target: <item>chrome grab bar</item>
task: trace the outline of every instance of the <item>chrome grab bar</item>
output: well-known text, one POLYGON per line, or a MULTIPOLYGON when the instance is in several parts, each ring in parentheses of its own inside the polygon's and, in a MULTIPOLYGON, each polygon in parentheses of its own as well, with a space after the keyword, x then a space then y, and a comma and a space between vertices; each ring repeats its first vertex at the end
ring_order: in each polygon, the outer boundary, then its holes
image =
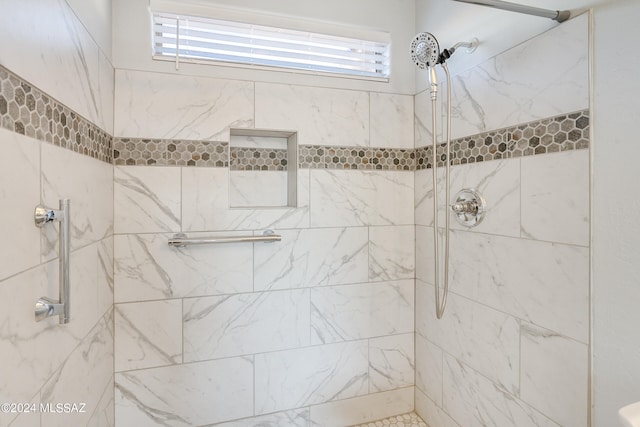
POLYGON ((59 211, 41 206, 35 207, 34 217, 35 225, 40 228, 51 222, 56 221, 60 222, 59 239, 59 302, 47 297, 42 297, 35 303, 35 320, 39 322, 47 318, 55 315, 59 315, 60 324, 65 324, 69 323, 70 317, 70 275, 69 270, 70 248, 70 199, 61 199, 59 202, 59 211))
POLYGON ((191 245, 217 244, 226 243, 241 243, 245 242, 250 243, 262 242, 269 243, 281 241, 282 237, 271 230, 265 230, 261 236, 231 236, 209 237, 196 237, 190 238, 182 233, 178 233, 168 240, 168 245, 174 247, 183 247, 191 245))

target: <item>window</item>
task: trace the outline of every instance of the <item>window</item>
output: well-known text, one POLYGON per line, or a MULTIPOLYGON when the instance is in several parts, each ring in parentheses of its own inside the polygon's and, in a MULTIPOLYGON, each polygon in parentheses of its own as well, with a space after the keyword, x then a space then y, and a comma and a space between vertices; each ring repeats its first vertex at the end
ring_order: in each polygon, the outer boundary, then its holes
POLYGON ((198 17, 161 13, 154 13, 154 59, 201 63, 204 61, 258 67, 274 67, 308 72, 337 74, 348 77, 361 77, 388 80, 390 67, 389 60, 390 43, 364 40, 272 27, 198 17))

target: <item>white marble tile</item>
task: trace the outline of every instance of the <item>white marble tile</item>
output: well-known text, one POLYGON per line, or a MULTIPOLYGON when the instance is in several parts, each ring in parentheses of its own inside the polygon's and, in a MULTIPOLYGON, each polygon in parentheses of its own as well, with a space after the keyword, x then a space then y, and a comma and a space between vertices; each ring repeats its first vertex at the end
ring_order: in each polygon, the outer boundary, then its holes
POLYGON ((115 71, 109 60, 101 50, 99 53, 99 83, 98 90, 100 102, 99 106, 99 110, 102 120, 99 124, 102 129, 106 131, 109 135, 113 135, 114 115, 114 104, 115 82, 115 71))
POLYGON ((263 83, 255 83, 255 128, 293 130, 298 132, 298 143, 305 145, 369 146, 369 94, 365 92, 324 88, 263 83))
POLYGON ((113 235, 97 243, 97 289, 98 307, 97 314, 102 315, 112 308, 114 300, 114 244, 113 235))
MULTIPOLYGON (((416 246, 416 278, 426 283, 433 284, 435 280, 434 271, 435 266, 434 261, 434 240, 433 227, 416 226, 415 232, 416 246)), ((438 234, 439 254, 439 275, 441 287, 443 285, 444 271, 444 230, 440 229, 438 234)))
POLYGON ((190 426, 210 424, 247 417, 253 415, 253 360, 249 358, 230 358, 226 359, 119 373, 115 377, 116 425, 141 425, 190 426))
POLYGON ((447 306, 443 318, 436 321, 433 286, 418 281, 416 287, 416 307, 420 307, 416 314, 416 331, 448 353, 456 357, 500 385, 509 392, 517 393, 519 382, 518 378, 519 368, 519 324, 515 318, 464 298, 450 292, 447 301, 447 306))
POLYGON ((421 391, 416 387, 415 394, 415 410, 426 423, 431 427, 462 427, 452 419, 441 407, 435 403, 421 391))
POLYGON ((310 427, 310 412, 309 408, 305 408, 288 411, 278 412, 261 416, 252 417, 244 419, 217 424, 215 424, 215 427, 295 427, 310 427))
POLYGON ((368 346, 366 341, 351 342, 311 347, 279 352, 255 355, 255 411, 257 415, 364 395, 368 388, 368 346))
POLYGON ((309 224, 309 170, 298 170, 298 207, 259 209, 230 209, 229 192, 229 170, 225 168, 182 168, 182 203, 183 231, 228 230, 257 230, 271 228, 306 228, 309 224))
MULTIPOLYGON (((446 211, 450 213, 451 229, 469 230, 479 233, 486 233, 510 236, 520 237, 520 165, 519 158, 454 166, 451 170, 450 199, 447 205, 453 203, 457 192, 465 188, 475 188, 486 201, 486 213, 482 222, 471 229, 459 224, 447 206, 446 211)), ((445 174, 443 167, 439 184, 440 209, 439 226, 444 226, 446 221, 444 199, 445 193, 445 174)), ((432 206, 432 198, 428 204, 432 206)))
POLYGON ((416 225, 427 226, 432 226, 434 217, 433 202, 433 178, 431 169, 423 169, 415 171, 414 205, 415 215, 415 221, 416 225))
POLYGON ((412 224, 407 226, 395 226, 369 227, 369 281, 379 281, 405 279, 415 277, 415 228, 412 224))
POLYGON ((589 150, 577 150, 550 155, 522 157, 522 236, 535 239, 585 246, 589 246, 589 205, 590 201, 589 166, 589 150))
POLYGON ((367 281, 368 233, 365 227, 312 229, 292 230, 276 230, 282 237, 282 241, 272 245, 254 245, 254 284, 255 290, 298 288, 363 282, 367 281))
POLYGON ((181 191, 180 168, 174 167, 159 167, 127 166, 127 167, 114 167, 114 225, 115 233, 134 233, 180 231, 181 218, 180 203, 181 191))
POLYGON ((0 63, 49 95, 100 126, 106 123, 100 93, 100 68, 99 49, 84 27, 64 0, 54 0, 47 4, 46 9, 39 0, 8 0, 3 3, 3 10, 8 12, 0 15, 0 38, 19 42, 7 43, 0 53, 0 63))
POLYGON ((456 231, 451 234, 452 241, 450 265, 451 287, 456 293, 519 318, 567 335, 587 344, 589 335, 589 252, 587 248, 503 237, 456 231))
MULTIPOLYGON (((70 315, 73 328, 83 338, 105 314, 100 310, 107 305, 98 299, 103 293, 99 286, 99 279, 102 274, 99 269, 98 251, 101 243, 97 243, 72 252, 70 259, 70 290, 71 298, 70 315)), ((55 278, 49 285, 52 290, 48 293, 50 297, 58 297, 59 279, 55 278)))
POLYGON ((525 323, 522 327, 521 372, 521 398, 548 416, 560 425, 568 427, 584 426, 588 424, 587 420, 589 407, 588 402, 589 365, 588 358, 589 350, 587 345, 561 336, 551 331, 539 328, 525 323))
MULTIPOLYGON (((93 312, 88 317, 96 316, 97 301, 91 299, 88 295, 95 294, 94 288, 95 276, 90 280, 79 282, 81 267, 76 265, 76 261, 86 261, 74 253, 72 259, 71 283, 72 289, 71 323, 60 327, 58 316, 39 322, 35 322, 33 308, 36 300, 44 295, 55 299, 58 294, 58 261, 52 261, 0 282, 0 300, 12 302, 5 305, 0 316, 0 322, 3 326, 0 332, 0 352, 3 361, 0 365, 0 402, 22 402, 29 401, 36 391, 40 389, 71 352, 82 340, 96 323, 88 318, 82 318, 81 313, 93 312), (56 351, 42 351, 54 347, 56 351)), ((93 268, 95 273, 95 257, 93 268)))
POLYGON ((310 321, 309 290, 290 290, 232 295, 215 297, 189 298, 184 300, 183 328, 184 332, 184 360, 187 362, 281 350, 309 345, 309 325, 310 321))
POLYGON ((41 426, 55 426, 86 425, 101 400, 105 387, 111 383, 113 376, 113 320, 111 311, 99 322, 66 359, 56 371, 42 389, 41 394, 42 402, 80 404, 85 403, 85 412, 51 413, 41 418, 41 426))
POLYGON ((115 426, 115 420, 114 383, 113 378, 111 379, 105 389, 100 400, 94 410, 87 424, 87 427, 111 427, 115 426))
MULTIPOLYGON (((433 142, 432 139, 432 112, 433 110, 430 92, 426 90, 415 95, 414 100, 414 147, 420 147, 431 146, 433 142)), ((438 141, 441 142, 443 133, 442 118, 442 96, 439 96, 436 104, 437 124, 437 129, 438 141)))
POLYGON ((412 412, 414 405, 414 395, 413 386, 400 389, 372 394, 311 406, 311 426, 319 427, 349 426, 379 420, 394 414, 412 412))
POLYGON ((397 389, 414 385, 415 371, 414 333, 403 334, 384 337, 373 338, 369 340, 369 372, 370 384, 369 389, 370 393, 397 389))
POLYGON ((370 128, 370 145, 373 147, 382 147, 410 149, 414 147, 414 133, 413 124, 414 116, 413 103, 414 101, 412 96, 371 92, 370 95, 370 115, 371 121, 370 128))
POLYGON ((369 283, 313 288, 311 292, 311 344, 327 343, 412 332, 414 325, 413 306, 414 280, 404 280, 402 281, 369 283))
POLYGON ((182 362, 182 349, 183 345, 182 334, 182 300, 165 300, 136 303, 115 304, 115 372, 177 364, 182 362))
MULTIPOLYGON (((252 291, 253 276, 251 266, 253 255, 252 245, 244 243, 217 245, 188 246, 180 248, 167 246, 168 239, 174 234, 158 234, 118 235, 114 236, 115 257, 114 261, 115 271, 115 302, 142 301, 146 300, 235 293, 252 291)), ((229 235, 233 233, 188 233, 189 237, 229 235)), ((234 235, 248 235, 235 232, 234 235)))
POLYGON ((436 404, 441 407, 442 403, 443 352, 440 348, 424 338, 416 332, 415 337, 415 344, 416 374, 415 378, 416 388, 422 392, 427 396, 436 404))
POLYGON ((230 207, 237 208, 283 207, 288 206, 288 175, 287 171, 230 171, 230 178, 229 199, 230 207))
POLYGON ((351 226, 372 225, 404 225, 413 224, 413 173, 394 171, 366 171, 312 170, 310 187, 311 219, 311 227, 351 226))
POLYGON ((557 427, 555 423, 512 394, 502 386, 491 381, 449 355, 445 355, 444 370, 444 410, 462 426, 482 425, 503 426, 542 427, 540 426, 557 427))
POLYGON ((40 144, 31 139, 0 128, 0 142, 3 148, 3 154, 0 158, 0 204, 6 207, 0 211, 0 221, 3 225, 3 233, 5 241, 12 243, 0 245, 0 280, 40 264, 40 230, 33 224, 33 210, 40 201, 40 144))
MULTIPOLYGON (((40 420, 41 416, 39 411, 31 411, 31 409, 39 408, 41 401, 39 391, 34 398, 28 401, 22 401, 23 404, 29 403, 29 412, 16 413, 3 413, 3 416, 0 420, 0 426, 4 427, 8 426, 13 427, 41 427, 40 420), (31 406, 36 405, 38 406, 31 406)), ((17 404, 18 402, 11 402, 17 404)))
POLYGON ((586 109, 589 105, 588 14, 583 14, 543 34, 513 48, 453 78, 452 86, 453 98, 452 102, 453 114, 452 137, 457 138, 489 130, 498 129, 564 113, 586 109), (544 62, 531 58, 545 58, 544 62))
POLYGON ((239 128, 253 127, 254 117, 254 82, 248 82, 181 75, 144 72, 127 70, 117 70, 115 76, 115 120, 114 130, 115 136, 173 139, 229 141, 229 127, 239 128))
MULTIPOLYGON (((42 144, 42 201, 45 206, 55 209, 59 208, 59 199, 70 198, 70 209, 71 249, 79 248, 113 234, 113 167, 108 164, 50 144, 42 144)), ((43 227, 42 254, 44 259, 50 259, 57 256, 58 246, 58 223, 52 227, 43 227)))

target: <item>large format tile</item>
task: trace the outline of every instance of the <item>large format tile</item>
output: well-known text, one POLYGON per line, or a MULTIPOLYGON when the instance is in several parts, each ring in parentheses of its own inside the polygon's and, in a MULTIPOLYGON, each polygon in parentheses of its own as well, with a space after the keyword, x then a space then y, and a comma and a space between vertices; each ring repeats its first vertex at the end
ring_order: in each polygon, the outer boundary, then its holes
POLYGON ((50 413, 42 417, 41 426, 57 426, 82 425, 87 424, 93 412, 102 399, 104 388, 112 382, 113 374, 113 320, 111 312, 101 319, 91 331, 65 360, 52 376, 42 389, 41 394, 42 403, 62 403, 77 404, 77 412, 72 405, 70 412, 50 413), (84 412, 80 412, 81 404, 85 404, 84 412))
POLYGON ((366 227, 311 229, 293 230, 276 230, 282 237, 282 241, 273 245, 256 245, 254 252, 254 285, 256 290, 297 288, 363 282, 367 281, 368 232, 366 227))
POLYGON ((588 346, 564 337, 550 331, 527 324, 522 326, 521 385, 521 398, 528 403, 544 413, 560 425, 568 427, 587 426, 588 408, 588 385, 589 377, 588 346))
POLYGON ((311 343, 315 344, 336 342, 395 334, 412 332, 414 328, 413 307, 413 301, 414 283, 412 279, 403 281, 370 283, 315 288, 311 290, 311 343))
POLYGON ((281 350, 309 345, 309 290, 291 290, 196 298, 184 299, 184 358, 185 362, 281 350))
MULTIPOLYGON (((251 245, 244 243, 217 245, 190 246, 179 248, 169 246, 167 241, 174 234, 131 234, 114 236, 115 258, 115 302, 123 302, 235 293, 252 291, 253 276, 251 266, 253 255, 251 245)), ((209 237, 220 236, 219 232, 202 234, 190 233, 190 237, 204 236, 209 237)))
POLYGON ((416 306, 420 308, 416 316, 416 331, 451 355, 456 357, 492 380, 511 393, 518 393, 518 386, 520 333, 518 321, 513 317, 462 297, 450 292, 447 301, 447 305, 444 315, 440 320, 436 320, 434 301, 434 287, 418 281, 416 288, 416 306))
MULTIPOLYGON (((58 209, 60 199, 70 199, 70 211, 71 249, 79 248, 107 237, 113 233, 113 167, 108 164, 50 144, 42 144, 42 203, 51 209, 58 209)), ((43 237, 42 255, 46 260, 57 256, 58 246, 58 223, 53 226, 49 225, 42 229, 43 237)))
POLYGON ((420 389, 416 388, 415 393, 415 410, 422 419, 431 427, 460 427, 460 425, 453 420, 444 410, 421 391, 420 389))
POLYGON ((414 97, 405 95, 389 94, 372 92, 370 95, 370 117, 375 118, 371 121, 370 138, 370 145, 373 147, 378 147, 401 148, 410 149, 414 147, 414 136, 413 127, 414 111, 413 107, 414 97))
POLYGON ((453 114, 452 138, 456 138, 527 122, 569 112, 582 110, 589 107, 588 40, 586 36, 588 29, 588 14, 583 14, 547 32, 515 47, 453 78, 452 86, 453 98, 452 102, 453 114), (545 58, 544 61, 523 61, 523 58, 545 58))
POLYGON ((589 205, 590 201, 589 178, 589 150, 578 150, 550 155, 522 157, 522 233, 523 237, 584 246, 588 246, 590 236, 589 223, 589 205))
POLYGON ((225 141, 229 141, 229 127, 239 128, 253 127, 254 117, 254 83, 248 82, 170 74, 153 73, 127 70, 118 70, 116 74, 115 93, 115 136, 126 137, 225 141))
POLYGON ((3 154, 0 158, 0 205, 11 208, 0 209, 0 222, 8 226, 3 227, 3 236, 6 242, 12 243, 0 245, 0 280, 40 264, 40 230, 33 224, 33 210, 40 201, 40 151, 39 143, 28 138, 0 128, 0 142, 3 149, 3 154))
POLYGON ((0 15, 0 37, 4 40, 13 40, 17 42, 7 43, 0 53, 0 63, 35 86, 96 124, 104 128, 108 120, 102 97, 112 97, 113 93, 108 92, 109 88, 102 86, 100 56, 99 48, 69 6, 65 0, 52 0, 44 8, 39 0, 8 0, 3 3, 3 9, 10 12, 0 15))
POLYGON ((160 167, 154 168, 139 166, 128 166, 126 167, 115 167, 114 174, 114 228, 116 234, 180 231, 181 222, 180 199, 180 169, 173 167, 160 167))
POLYGON ((415 381, 416 389, 419 390, 427 396, 437 405, 442 406, 442 386, 443 364, 443 352, 440 348, 416 333, 415 336, 415 354, 416 366, 415 381))
POLYGON ((311 406, 311 426, 322 427, 349 426, 379 420, 392 414, 400 414, 412 411, 414 406, 414 397, 413 386, 400 389, 372 394, 311 406))
POLYGON ((115 372, 182 363, 182 300, 164 300, 138 303, 116 304, 115 309, 115 372))
POLYGON ((413 196, 414 190, 413 173, 394 171, 364 171, 312 170, 310 187, 311 219, 311 226, 316 227, 378 225, 404 225, 413 224, 413 196))
POLYGON ((182 202, 183 228, 184 232, 223 230, 259 230, 269 228, 306 228, 309 224, 309 170, 299 170, 297 175, 298 199, 298 207, 291 207, 256 209, 245 208, 241 209, 230 209, 229 188, 229 170, 225 168, 182 168, 182 202))
POLYGON ((415 228, 412 224, 407 226, 395 226, 369 227, 369 281, 395 280, 413 278, 415 277, 415 228))
POLYGON ((414 385, 415 371, 414 333, 405 334, 374 338, 369 340, 369 371, 370 385, 369 389, 370 393, 397 389, 414 385))
POLYGON ((284 426, 291 427, 310 427, 310 412, 309 408, 304 408, 287 411, 278 412, 261 416, 252 417, 218 424, 215 424, 215 427, 280 427, 284 426))
POLYGON ((256 414, 261 414, 295 408, 363 395, 368 393, 368 348, 367 341, 350 342, 312 347, 273 353, 255 355, 255 406, 256 414))
POLYGON ((255 88, 256 121, 254 125, 258 128, 292 130, 298 132, 298 140, 300 144, 311 145, 369 146, 369 94, 365 92, 346 90, 264 83, 256 83, 255 88))
POLYGON ((451 287, 456 293, 522 319, 567 335, 583 342, 588 342, 589 324, 589 249, 572 246, 456 231, 451 234, 452 243, 451 256, 451 287))
POLYGON ((444 408, 448 414, 462 426, 486 425, 497 426, 539 427, 543 426, 558 427, 555 423, 513 395, 503 387, 492 382, 449 355, 445 355, 443 396, 444 408))
POLYGON ((136 425, 195 426, 211 424, 246 417, 253 415, 253 362, 251 358, 230 358, 226 359, 119 373, 115 375, 116 425, 136 425))

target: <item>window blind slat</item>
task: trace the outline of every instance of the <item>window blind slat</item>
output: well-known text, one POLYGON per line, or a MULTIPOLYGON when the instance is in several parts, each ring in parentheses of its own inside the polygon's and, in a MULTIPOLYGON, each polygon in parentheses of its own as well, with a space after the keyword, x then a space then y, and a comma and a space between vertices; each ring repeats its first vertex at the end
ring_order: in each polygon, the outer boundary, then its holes
POLYGON ((335 36, 259 26, 247 24, 155 13, 154 18, 154 57, 173 57, 180 61, 205 60, 283 68, 308 70, 356 76, 363 76, 385 78, 389 77, 389 45, 375 41, 358 40, 335 36), (175 44, 179 37, 179 50, 175 44))

